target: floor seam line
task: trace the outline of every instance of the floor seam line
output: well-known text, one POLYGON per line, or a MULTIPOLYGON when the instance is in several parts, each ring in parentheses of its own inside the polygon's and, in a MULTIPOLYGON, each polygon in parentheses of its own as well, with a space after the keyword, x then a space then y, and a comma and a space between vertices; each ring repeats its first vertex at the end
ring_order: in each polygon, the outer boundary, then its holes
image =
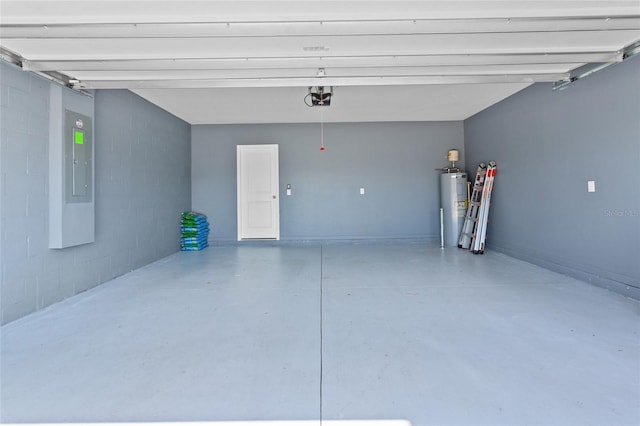
POLYGON ((322 419, 323 411, 323 247, 324 246, 320 245, 320 343, 320 375, 319 382, 320 380, 319 411, 319 420, 320 426, 322 426, 323 418, 322 419))

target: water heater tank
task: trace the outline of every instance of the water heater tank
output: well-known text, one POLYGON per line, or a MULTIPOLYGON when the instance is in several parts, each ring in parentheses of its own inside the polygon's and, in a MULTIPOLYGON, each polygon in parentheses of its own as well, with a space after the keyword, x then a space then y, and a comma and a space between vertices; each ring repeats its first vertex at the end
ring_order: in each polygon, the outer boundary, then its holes
POLYGON ((443 210, 443 219, 444 243, 445 247, 457 247, 459 236, 463 226, 467 205, 467 174, 459 172, 457 173, 443 173, 440 178, 441 190, 440 195, 441 207, 443 210))

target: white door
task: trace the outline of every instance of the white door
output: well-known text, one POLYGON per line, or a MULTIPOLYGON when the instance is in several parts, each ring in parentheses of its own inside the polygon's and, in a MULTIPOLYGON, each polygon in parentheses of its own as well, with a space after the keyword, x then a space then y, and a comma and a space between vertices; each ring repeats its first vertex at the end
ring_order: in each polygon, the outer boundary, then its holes
POLYGON ((280 236, 279 215, 279 174, 278 145, 237 145, 237 177, 238 229, 238 240, 249 239, 274 239, 279 240, 280 236))

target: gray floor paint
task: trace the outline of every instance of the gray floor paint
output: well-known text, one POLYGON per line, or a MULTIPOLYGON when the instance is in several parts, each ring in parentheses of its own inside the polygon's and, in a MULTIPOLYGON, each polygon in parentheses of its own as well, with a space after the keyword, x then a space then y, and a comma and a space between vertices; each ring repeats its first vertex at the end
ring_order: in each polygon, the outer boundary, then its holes
POLYGON ((640 425, 640 302, 494 252, 477 257, 465 251, 420 244, 368 244, 212 246, 203 252, 179 253, 2 327, 1 421, 6 422, 226 421, 233 420, 407 420, 412 425, 640 425))

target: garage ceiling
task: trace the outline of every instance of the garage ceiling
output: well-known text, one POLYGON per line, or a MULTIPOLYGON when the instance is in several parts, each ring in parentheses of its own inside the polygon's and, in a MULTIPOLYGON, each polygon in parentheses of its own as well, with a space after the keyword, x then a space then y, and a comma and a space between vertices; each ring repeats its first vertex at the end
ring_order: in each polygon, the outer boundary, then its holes
POLYGON ((3 56, 29 70, 57 77, 76 88, 93 89, 125 88, 132 91, 192 124, 310 122, 323 121, 404 121, 463 120, 535 82, 569 81, 584 64, 617 63, 640 41, 640 1, 301 1, 58 1, 0 0, 0 33, 3 56), (303 100, 310 86, 334 87, 334 96, 330 107, 306 107, 303 100))

